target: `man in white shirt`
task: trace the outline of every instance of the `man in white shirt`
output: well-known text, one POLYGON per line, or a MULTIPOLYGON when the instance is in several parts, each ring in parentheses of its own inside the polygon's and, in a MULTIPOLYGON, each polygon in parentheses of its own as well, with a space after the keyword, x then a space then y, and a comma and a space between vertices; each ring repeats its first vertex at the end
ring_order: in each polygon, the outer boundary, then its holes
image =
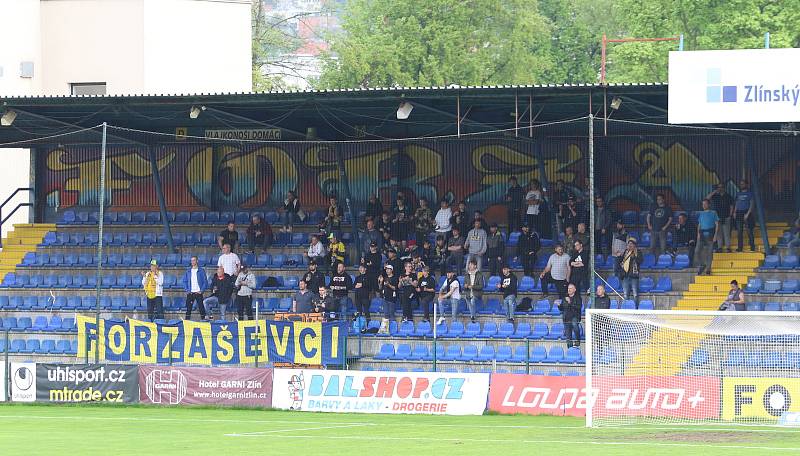
POLYGON ((443 315, 443 308, 445 303, 449 303, 453 320, 456 320, 461 297, 460 290, 460 283, 456 277, 454 269, 448 269, 446 278, 439 290, 439 297, 440 309, 442 309, 442 315, 436 324, 440 324, 444 323, 445 319, 443 315))
POLYGON ((536 180, 532 180, 529 185, 529 190, 526 195, 525 198, 527 206, 526 213, 526 222, 530 228, 536 229, 537 233, 541 233, 542 231, 539 223, 540 209, 540 204, 543 198, 540 183, 536 180))
POLYGON ((238 275, 239 269, 241 263, 239 258, 237 254, 231 252, 231 244, 224 244, 222 248, 222 253, 219 258, 217 265, 223 267, 226 274, 230 275, 231 277, 235 277, 238 275))
POLYGON ((546 267, 540 275, 543 297, 547 297, 548 293, 549 283, 553 283, 557 291, 559 298, 563 300, 567 292, 567 286, 570 279, 571 268, 570 267, 570 256, 565 254, 563 245, 557 244, 555 248, 555 252, 549 258, 546 267))
POLYGON ((203 303, 203 291, 208 288, 208 279, 203 268, 199 266, 197 256, 192 256, 190 260, 190 266, 185 272, 182 281, 183 287, 186 294, 186 309, 185 320, 191 320, 191 314, 195 301, 202 320, 205 320, 205 309, 203 303))
POLYGON ((443 199, 440 204, 440 208, 437 212, 435 219, 435 232, 445 235, 446 240, 448 238, 451 230, 451 225, 450 221, 452 216, 452 212, 447 201, 443 199))
POLYGON ((325 250, 323 244, 319 241, 319 237, 316 235, 312 235, 311 238, 310 244, 307 250, 306 255, 309 265, 313 260, 318 264, 324 264, 325 256, 325 250))

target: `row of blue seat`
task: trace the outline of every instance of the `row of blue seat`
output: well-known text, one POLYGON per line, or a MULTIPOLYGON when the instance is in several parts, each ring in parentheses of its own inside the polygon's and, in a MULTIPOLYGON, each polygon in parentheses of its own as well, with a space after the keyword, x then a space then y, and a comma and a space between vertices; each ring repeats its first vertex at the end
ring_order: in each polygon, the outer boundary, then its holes
POLYGON ((757 277, 750 279, 744 289, 746 293, 781 294, 789 294, 800 293, 800 280, 795 279, 779 280, 765 280, 757 277))
MULTIPOLYGON (((149 232, 107 232, 103 234, 103 246, 139 247, 166 246, 169 242, 166 234, 149 232)), ((98 244, 99 236, 97 232, 57 232, 47 232, 42 241, 41 246, 52 247, 81 247, 94 246, 98 244)), ((218 243, 218 232, 191 233, 175 232, 172 235, 174 246, 212 246, 218 243)), ((311 233, 274 233, 272 243, 273 247, 304 247, 308 245, 311 233)), ((342 232, 341 237, 342 243, 349 244, 353 238, 351 232, 342 232)), ((240 232, 239 237, 240 243, 244 243, 246 238, 240 232)))
MULTIPOLYGON (((210 225, 224 225, 229 221, 233 221, 238 224, 245 225, 250 223, 252 216, 259 215, 268 223, 273 224, 280 223, 281 215, 274 211, 256 211, 252 212, 240 211, 183 211, 179 212, 167 212, 167 219, 170 223, 179 224, 210 225)), ((105 211, 103 218, 105 224, 138 225, 161 224, 161 212, 129 211, 105 211)), ((99 221, 99 213, 95 211, 65 210, 62 215, 59 224, 72 225, 96 225, 99 221)), ((305 220, 296 224, 318 224, 323 220, 326 214, 324 210, 309 211, 305 220)), ((349 221, 349 214, 344 213, 344 220, 349 221)))
MULTIPOLYGON (((493 371, 491 367, 476 367, 477 368, 465 367, 460 369, 453 367, 438 368, 437 372, 454 373, 488 373, 528 375, 545 376, 581 376, 585 374, 582 371, 570 370, 563 372, 556 370, 551 370, 546 373, 542 370, 538 369, 531 370, 527 372, 523 369, 517 369, 513 370, 505 369, 498 369, 493 371)), ((409 369, 392 365, 390 366, 385 366, 375 369, 371 366, 361 366, 358 370, 367 371, 396 372, 424 372, 429 371, 423 368, 417 368, 409 369)))
MULTIPOLYGON (((193 254, 132 253, 124 254, 103 254, 102 263, 103 267, 121 267, 126 268, 147 266, 154 258, 161 266, 170 267, 188 267, 193 254)), ((82 254, 29 252, 25 254, 19 266, 32 268, 41 267, 53 268, 58 267, 89 267, 96 266, 96 255, 86 253, 82 254)), ((266 254, 244 254, 239 257, 244 263, 257 268, 307 268, 306 260, 302 254, 266 254)), ((216 268, 219 255, 211 255, 204 253, 196 254, 200 266, 216 268)))
POLYGON ((9 346, 7 347, 5 339, 0 339, 0 353, 6 353, 6 348, 9 354, 39 354, 43 355, 50 354, 56 355, 60 354, 73 355, 77 354, 77 340, 71 342, 67 340, 58 340, 46 339, 42 340, 36 339, 15 339, 11 340, 9 346))
MULTIPOLYGON (((578 347, 570 347, 565 351, 563 347, 557 346, 551 347, 549 351, 545 347, 539 346, 532 347, 529 353, 527 346, 517 346, 513 351, 511 346, 505 345, 497 347, 487 345, 480 348, 474 345, 458 345, 454 344, 446 347, 437 344, 436 351, 436 359, 440 361, 485 362, 491 361, 515 363, 529 362, 534 363, 552 363, 581 364, 585 362, 584 355, 578 347)), ((410 361, 433 361, 434 355, 428 345, 417 345, 413 347, 409 344, 395 344, 388 343, 382 345, 379 352, 374 355, 374 359, 379 360, 410 361)))
MULTIPOLYGON (((436 330, 438 338, 472 338, 495 339, 505 339, 558 340, 564 339, 564 326, 561 322, 555 323, 551 326, 543 322, 538 322, 533 325, 524 321, 517 324, 507 322, 499 324, 492 322, 487 322, 483 325, 479 322, 470 322, 466 324, 459 321, 451 321, 453 322, 437 324, 436 330)), ((408 321, 398 323, 390 320, 388 336, 398 338, 420 337, 425 338, 433 336, 433 325, 428 322, 422 322, 416 323, 408 321)), ((381 321, 370 321, 368 328, 380 328, 381 321)), ((372 336, 381 338, 382 334, 371 334, 372 336)))
MULTIPOLYGON (((12 296, 0 295, 0 309, 11 311, 59 310, 64 311, 92 311, 97 309, 97 301, 95 296, 58 296, 54 298, 50 296, 12 296)), ((147 307, 145 296, 101 296, 99 305, 102 310, 115 312, 134 311, 145 311, 147 307)), ((292 302, 291 298, 272 298, 254 298, 254 304, 258 306, 260 312, 290 311, 292 302)), ((168 311, 179 311, 185 309, 185 296, 172 297, 166 296, 163 299, 164 309, 168 311)), ((351 303, 349 306, 351 315, 354 310, 351 303)))
POLYGON ((783 256, 775 255, 767 255, 764 260, 764 262, 760 269, 765 271, 776 270, 791 270, 800 268, 800 260, 797 255, 787 255, 783 256))
POLYGON ((63 331, 68 332, 76 332, 77 330, 75 319, 70 317, 62 319, 60 316, 53 316, 49 319, 45 316, 37 316, 32 321, 31 317, 21 317, 18 319, 14 317, 7 317, 0 319, 0 330, 28 331, 57 332, 63 331))

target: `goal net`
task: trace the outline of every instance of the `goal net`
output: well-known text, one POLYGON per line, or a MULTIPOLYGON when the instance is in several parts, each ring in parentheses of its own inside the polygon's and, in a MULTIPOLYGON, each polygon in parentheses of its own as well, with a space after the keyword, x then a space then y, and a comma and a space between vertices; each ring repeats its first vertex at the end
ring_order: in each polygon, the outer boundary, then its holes
POLYGON ((586 378, 587 404, 587 426, 599 426, 644 423, 675 424, 698 424, 727 423, 764 425, 795 424, 800 421, 800 312, 701 312, 599 310, 587 310, 586 326, 587 352, 586 378))

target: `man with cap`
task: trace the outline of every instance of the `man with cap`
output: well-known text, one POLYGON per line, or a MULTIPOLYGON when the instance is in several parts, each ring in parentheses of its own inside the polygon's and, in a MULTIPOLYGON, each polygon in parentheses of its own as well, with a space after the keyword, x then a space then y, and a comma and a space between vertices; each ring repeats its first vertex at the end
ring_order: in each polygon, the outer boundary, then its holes
POLYGON ((402 266, 403 262, 399 257, 395 249, 389 249, 387 252, 387 259, 385 263, 391 265, 393 269, 395 275, 399 275, 400 271, 402 270, 402 266))
POLYGON ((435 294, 436 281, 435 276, 431 274, 431 270, 428 266, 424 266, 418 280, 416 291, 420 305, 424 313, 423 320, 425 322, 429 322, 430 320, 431 305, 435 294))
POLYGON ((461 297, 461 292, 460 283, 457 278, 455 269, 451 268, 447 270, 446 278, 439 290, 440 316, 437 325, 445 322, 444 313, 444 305, 449 304, 453 320, 456 320, 461 297))
POLYGON ((344 262, 345 250, 345 244, 338 240, 336 234, 332 232, 328 236, 329 241, 328 248, 328 258, 330 266, 332 271, 336 269, 336 264, 344 262))
POLYGON ((384 275, 378 276, 378 286, 382 296, 384 319, 388 321, 389 320, 394 319, 396 305, 398 294, 398 278, 394 271, 394 266, 388 262, 384 267, 385 270, 384 275))
POLYGON ((628 300, 632 298, 636 303, 638 309, 638 292, 640 268, 643 258, 638 249, 636 239, 632 237, 628 239, 626 250, 619 258, 619 264, 618 269, 624 292, 624 299, 628 300))
POLYGON ((364 266, 366 270, 366 273, 370 281, 370 290, 377 290, 377 277, 382 273, 382 263, 383 259, 381 253, 380 255, 378 244, 372 241, 369 245, 368 250, 362 253, 362 257, 359 264, 364 266))
POLYGON ((147 303, 148 319, 164 319, 163 300, 163 290, 164 276, 163 272, 159 269, 157 261, 154 258, 150 263, 150 267, 149 271, 142 271, 142 283, 147 299, 147 303))
POLYGON ((377 286, 376 281, 369 273, 365 264, 359 264, 359 274, 355 279, 353 286, 355 298, 356 313, 355 317, 364 316, 368 324, 370 320, 370 300, 371 294, 376 286, 377 286))
POLYGON ((248 319, 253 319, 252 294, 253 290, 256 286, 256 280, 255 275, 251 272, 246 264, 242 263, 240 266, 239 272, 234 285, 237 290, 237 294, 235 303, 238 311, 238 319, 243 320, 245 311, 248 319))
POLYGON ((314 292, 319 289, 320 286, 325 286, 325 279, 323 273, 319 270, 318 265, 315 261, 310 261, 307 272, 303 275, 302 280, 306 282, 308 289, 314 292))
POLYGON ((336 270, 331 276, 329 287, 333 296, 334 305, 335 309, 334 312, 337 312, 344 308, 346 300, 350 291, 353 287, 353 282, 351 276, 346 272, 344 263, 337 263, 336 270))
POLYGON ((521 235, 519 236, 517 248, 517 255, 522 264, 525 277, 526 276, 533 277, 535 264, 536 264, 538 251, 541 249, 541 242, 538 233, 527 225, 523 223, 521 235))
POLYGON ((447 242, 448 258, 447 262, 448 268, 452 268, 456 274, 463 267, 464 259, 464 251, 465 239, 457 226, 452 226, 452 237, 447 242))
POLYGON ((499 275, 501 266, 504 262, 505 242, 500 232, 499 232, 497 223, 492 223, 490 226, 486 242, 487 247, 486 254, 490 276, 499 275))

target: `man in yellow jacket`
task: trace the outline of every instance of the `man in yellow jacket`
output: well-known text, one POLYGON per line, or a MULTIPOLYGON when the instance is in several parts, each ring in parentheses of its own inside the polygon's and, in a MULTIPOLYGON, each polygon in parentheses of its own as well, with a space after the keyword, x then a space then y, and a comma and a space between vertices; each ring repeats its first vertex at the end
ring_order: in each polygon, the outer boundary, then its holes
POLYGON ((159 268, 156 260, 152 260, 150 264, 150 271, 142 271, 142 285, 146 293, 147 301, 148 319, 164 319, 163 300, 163 291, 164 275, 159 268))

